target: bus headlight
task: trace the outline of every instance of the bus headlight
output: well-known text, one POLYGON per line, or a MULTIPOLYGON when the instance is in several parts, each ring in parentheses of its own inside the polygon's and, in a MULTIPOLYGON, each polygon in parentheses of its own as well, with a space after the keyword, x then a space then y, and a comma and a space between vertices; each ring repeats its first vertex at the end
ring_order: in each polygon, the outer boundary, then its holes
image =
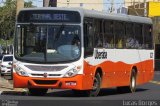
POLYGON ((21 67, 17 66, 15 68, 16 73, 21 76, 28 76, 27 72, 22 69, 21 67))
POLYGON ((63 76, 66 77, 72 77, 76 75, 77 75, 78 72, 79 71, 74 68, 70 70, 63 76))

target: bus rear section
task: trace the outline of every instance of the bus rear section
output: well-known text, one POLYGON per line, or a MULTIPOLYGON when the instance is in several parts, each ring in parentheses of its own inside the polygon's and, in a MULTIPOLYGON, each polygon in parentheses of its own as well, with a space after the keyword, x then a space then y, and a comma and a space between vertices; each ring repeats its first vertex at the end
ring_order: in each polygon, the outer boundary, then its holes
POLYGON ((84 19, 84 58, 85 62, 84 69, 84 74, 86 70, 92 70, 93 73, 89 73, 95 77, 98 73, 100 77, 101 88, 116 87, 118 91, 132 92, 136 92, 136 86, 142 84, 146 83, 153 79, 154 73, 154 52, 153 37, 152 20, 149 18, 140 17, 127 15, 127 16, 122 15, 106 14, 101 13, 93 12, 92 11, 92 15, 88 12, 85 13, 86 17, 84 19))

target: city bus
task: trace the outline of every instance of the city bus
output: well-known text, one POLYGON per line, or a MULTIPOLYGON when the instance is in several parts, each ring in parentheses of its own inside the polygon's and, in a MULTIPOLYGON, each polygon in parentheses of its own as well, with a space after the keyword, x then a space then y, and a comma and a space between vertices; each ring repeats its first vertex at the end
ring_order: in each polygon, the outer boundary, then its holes
POLYGON ((30 95, 45 95, 49 89, 71 89, 76 95, 91 96, 97 96, 102 88, 117 88, 118 91, 135 92, 137 84, 138 85, 146 83, 153 79, 154 71, 154 50, 152 30, 152 21, 150 18, 135 16, 115 14, 109 14, 93 10, 87 10, 80 8, 57 8, 49 7, 45 8, 29 8, 21 10, 17 16, 15 40, 14 45, 14 59, 13 70, 14 88, 28 88, 30 95))

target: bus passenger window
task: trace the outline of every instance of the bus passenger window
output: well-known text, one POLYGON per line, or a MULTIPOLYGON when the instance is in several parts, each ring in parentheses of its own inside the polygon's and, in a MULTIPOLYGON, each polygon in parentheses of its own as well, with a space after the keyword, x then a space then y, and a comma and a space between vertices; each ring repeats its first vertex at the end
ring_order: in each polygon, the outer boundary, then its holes
POLYGON ((115 24, 115 31, 114 29, 115 33, 115 42, 116 48, 120 49, 124 48, 124 42, 123 44, 124 40, 125 32, 125 27, 123 23, 121 22, 115 22, 114 26, 115 24))
POLYGON ((93 48, 94 50, 93 45, 93 36, 94 38, 93 33, 92 20, 88 20, 86 19, 83 25, 85 26, 83 26, 84 30, 84 55, 85 57, 91 55, 93 55, 93 48))
POLYGON ((126 36, 125 34, 126 38, 125 43, 126 43, 126 47, 127 49, 131 49, 135 48, 134 38, 133 27, 134 29, 133 24, 127 23, 126 26, 126 36))
POLYGON ((135 24, 135 29, 134 27, 135 31, 135 48, 140 49, 144 48, 143 47, 143 36, 142 29, 142 25, 138 24, 135 24))
POLYGON ((95 47, 103 47, 103 39, 102 26, 102 20, 95 20, 94 27, 94 36, 95 40, 94 38, 95 43, 95 47))
POLYGON ((114 48, 114 41, 113 28, 113 21, 105 20, 104 25, 104 41, 103 42, 104 48, 110 48, 108 49, 114 48))
POLYGON ((149 25, 145 25, 144 28, 144 36, 145 48, 148 49, 152 49, 153 47, 152 33, 152 27, 149 25))
POLYGON ((102 34, 98 35, 97 33, 97 36, 95 38, 95 43, 96 47, 102 47, 103 43, 103 38, 102 34))

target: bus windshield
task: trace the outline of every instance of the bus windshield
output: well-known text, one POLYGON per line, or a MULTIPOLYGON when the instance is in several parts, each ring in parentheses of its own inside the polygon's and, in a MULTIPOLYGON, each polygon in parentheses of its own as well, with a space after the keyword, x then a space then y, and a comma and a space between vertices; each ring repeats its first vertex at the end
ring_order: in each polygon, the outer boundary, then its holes
POLYGON ((15 55, 16 59, 19 59, 24 61, 28 61, 36 63, 51 63, 64 62, 77 60, 80 56, 81 37, 80 36, 80 26, 76 25, 35 25, 31 24, 29 25, 17 25, 17 29, 16 40, 18 40, 14 43, 16 44, 15 51, 15 55))

